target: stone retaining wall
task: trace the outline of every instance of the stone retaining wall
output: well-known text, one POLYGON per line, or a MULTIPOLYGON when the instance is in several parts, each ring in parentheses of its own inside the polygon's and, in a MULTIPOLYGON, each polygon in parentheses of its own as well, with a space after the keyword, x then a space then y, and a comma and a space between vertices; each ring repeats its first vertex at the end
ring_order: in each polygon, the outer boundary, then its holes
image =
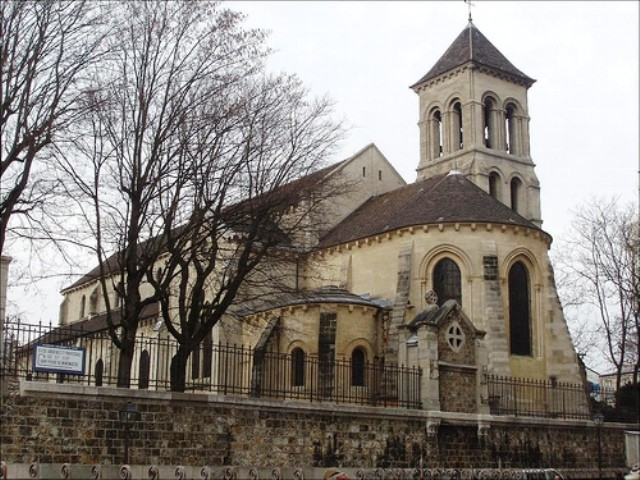
MULTIPOLYGON (((278 402, 200 394, 181 394, 71 385, 44 384, 22 381, 18 394, 2 399, 1 459, 7 463, 95 464, 118 465, 123 459, 125 432, 117 413, 125 401, 136 403, 142 419, 132 430, 129 450, 130 464, 189 465, 239 465, 280 468, 343 466, 351 468, 413 468, 420 464, 433 468, 498 468, 551 467, 565 469, 597 469, 598 433, 592 422, 519 418, 449 412, 433 412, 345 405, 278 402)), ((603 468, 624 468, 624 431, 629 425, 607 425, 601 429, 603 468)))

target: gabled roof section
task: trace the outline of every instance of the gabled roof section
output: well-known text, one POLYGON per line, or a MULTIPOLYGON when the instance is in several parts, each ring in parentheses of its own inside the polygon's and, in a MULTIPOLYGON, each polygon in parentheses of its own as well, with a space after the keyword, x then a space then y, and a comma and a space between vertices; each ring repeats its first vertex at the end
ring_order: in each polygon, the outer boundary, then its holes
POLYGON ((458 36, 436 63, 421 79, 410 87, 414 89, 423 83, 464 64, 469 62, 491 68, 501 73, 514 77, 529 87, 536 81, 529 77, 514 66, 470 21, 467 26, 458 36))
POLYGON ((405 227, 429 224, 450 223, 491 223, 516 225, 537 230, 541 230, 537 226, 492 197, 461 174, 454 172, 444 175, 434 176, 370 199, 324 236, 318 246, 327 247, 372 236, 405 227))

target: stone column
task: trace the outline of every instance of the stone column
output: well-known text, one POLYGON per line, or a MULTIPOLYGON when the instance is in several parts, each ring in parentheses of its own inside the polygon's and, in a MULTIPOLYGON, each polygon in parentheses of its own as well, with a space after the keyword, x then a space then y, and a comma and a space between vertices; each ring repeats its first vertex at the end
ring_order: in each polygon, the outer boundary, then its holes
POLYGON ((6 310, 6 295, 8 283, 8 273, 9 265, 12 259, 10 256, 0 256, 0 357, 1 359, 4 349, 4 329, 6 310))
POLYGON ((423 374, 421 388, 422 407, 426 410, 440 410, 439 393, 438 343, 437 334, 437 329, 436 325, 424 324, 419 327, 417 332, 418 340, 418 365, 422 368, 423 374))

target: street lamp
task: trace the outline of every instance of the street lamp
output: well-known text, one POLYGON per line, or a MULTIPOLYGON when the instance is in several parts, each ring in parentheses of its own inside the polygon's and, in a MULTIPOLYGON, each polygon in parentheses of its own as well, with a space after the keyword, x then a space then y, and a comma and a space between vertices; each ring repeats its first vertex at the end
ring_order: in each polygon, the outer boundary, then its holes
POLYGON ((129 446, 130 431, 130 427, 132 423, 138 421, 140 418, 140 413, 136 405, 129 401, 127 401, 121 408, 119 411, 119 415, 120 421, 125 424, 125 441, 124 464, 128 464, 129 460, 129 454, 128 450, 129 446))
POLYGON ((604 416, 599 410, 593 415, 593 420, 597 428, 598 438, 598 476, 599 480, 602 480, 602 466, 601 443, 601 428, 603 424, 604 420, 604 416))

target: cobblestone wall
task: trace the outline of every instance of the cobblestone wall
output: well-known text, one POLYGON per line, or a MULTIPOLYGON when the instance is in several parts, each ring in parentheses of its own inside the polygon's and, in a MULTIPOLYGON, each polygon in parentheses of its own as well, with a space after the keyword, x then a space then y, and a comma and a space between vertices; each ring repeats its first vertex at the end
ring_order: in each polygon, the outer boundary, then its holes
MULTIPOLYGON (((33 386, 21 385, 21 394, 4 400, 2 405, 1 456, 6 463, 28 463, 37 460, 42 463, 121 464, 125 439, 123 426, 118 419, 118 411, 128 399, 138 406, 142 419, 131 431, 129 464, 222 465, 252 465, 264 467, 339 466, 358 468, 416 467, 421 458, 428 467, 465 468, 528 467, 597 468, 597 431, 590 422, 541 420, 536 422, 485 416, 363 407, 271 402, 242 399, 222 399, 213 396, 148 392, 64 385, 33 386), (479 418, 484 428, 478 429, 479 418)), ((624 467, 624 428, 602 428, 602 456, 605 467, 624 467)))

